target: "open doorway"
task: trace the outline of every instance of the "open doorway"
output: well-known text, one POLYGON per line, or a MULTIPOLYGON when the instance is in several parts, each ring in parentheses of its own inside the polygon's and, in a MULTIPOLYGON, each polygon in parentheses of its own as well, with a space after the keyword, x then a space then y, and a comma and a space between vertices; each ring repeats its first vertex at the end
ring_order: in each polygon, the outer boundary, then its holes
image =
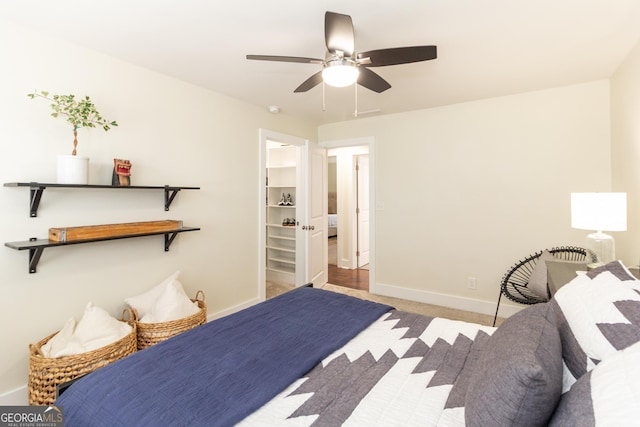
POLYGON ((328 167, 327 171, 328 185, 327 203, 328 229, 328 283, 360 290, 369 291, 370 271, 370 220, 369 145, 364 145, 333 148, 328 150, 328 167))
POLYGON ((320 287, 327 282, 326 265, 327 242, 326 231, 326 149, 301 138, 260 129, 259 137, 260 149, 259 196, 258 201, 259 235, 258 282, 260 299, 264 300, 267 296, 281 293, 310 282, 320 287))

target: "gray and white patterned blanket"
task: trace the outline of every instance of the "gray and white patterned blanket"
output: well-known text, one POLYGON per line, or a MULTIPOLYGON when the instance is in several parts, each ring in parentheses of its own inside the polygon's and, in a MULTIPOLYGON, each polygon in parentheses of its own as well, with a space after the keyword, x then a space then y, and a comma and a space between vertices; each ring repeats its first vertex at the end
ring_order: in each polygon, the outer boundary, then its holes
POLYGON ((432 318, 392 309, 344 346, 326 358, 304 377, 299 379, 261 408, 237 425, 242 427, 257 426, 447 426, 464 425, 464 398, 468 381, 473 370, 481 367, 475 366, 478 354, 495 328, 440 318, 432 318))

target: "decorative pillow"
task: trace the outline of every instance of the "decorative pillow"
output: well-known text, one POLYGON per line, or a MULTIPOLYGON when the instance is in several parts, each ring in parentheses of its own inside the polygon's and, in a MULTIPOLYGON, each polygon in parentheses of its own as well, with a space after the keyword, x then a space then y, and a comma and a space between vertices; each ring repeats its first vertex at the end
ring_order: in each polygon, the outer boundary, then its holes
POLYGON ((621 281, 631 281, 636 280, 635 276, 623 265, 621 261, 613 261, 609 263, 596 268, 591 270, 587 275, 592 279, 593 279, 603 273, 609 273, 614 276, 621 281))
POLYGON ((538 259, 529 279, 527 288, 540 297, 546 299, 548 298, 547 281, 547 270, 546 261, 557 259, 549 251, 545 249, 538 259))
POLYGON ((73 333, 76 326, 76 321, 73 317, 68 319, 62 329, 52 337, 41 347, 41 351, 44 356, 48 358, 56 358, 64 355, 77 354, 82 352, 82 348, 78 346, 72 349, 71 345, 78 344, 76 341, 72 341, 73 333))
POLYGON ((508 318, 489 339, 478 361, 479 368, 470 380, 465 400, 465 419, 468 426, 492 426, 505 425, 522 426, 545 425, 551 416, 561 394, 562 382, 562 351, 560 338, 555 323, 554 313, 549 304, 541 303, 523 310, 508 318))
POLYGON ((604 359, 640 340, 640 284, 618 260, 605 265, 578 276, 558 291, 550 303, 554 309, 562 342, 563 360, 566 365, 564 390, 583 375, 592 369, 604 359))
POLYGON ((89 302, 82 317, 75 328, 74 335, 82 345, 85 352, 106 346, 123 338, 131 332, 132 328, 128 323, 120 321, 111 316, 103 309, 94 305, 89 302))
POLYGON ((76 324, 75 319, 71 318, 66 322, 63 328, 44 345, 42 346, 41 350, 44 356, 54 358, 83 353, 103 347, 119 340, 130 334, 132 329, 130 325, 124 322, 119 321, 111 316, 104 310, 95 306, 90 301, 86 307, 83 316, 80 321, 76 324))
POLYGON ((553 297, 558 290, 563 286, 568 283, 576 277, 578 271, 587 271, 587 261, 570 261, 556 259, 552 260, 546 260, 545 262, 547 270, 547 282, 549 291, 552 297, 553 297))
POLYGON ((167 285, 149 312, 140 319, 140 323, 160 323, 180 319, 195 314, 200 310, 199 306, 188 298, 181 284, 177 279, 167 284, 167 285))
POLYGON ((616 353, 602 362, 591 371, 583 376, 563 395, 550 423, 551 426, 577 426, 612 425, 618 426, 627 425, 636 425, 640 419, 640 366, 640 342, 616 353))
POLYGON ((180 272, 179 270, 174 273, 165 279, 159 284, 142 294, 132 297, 127 298, 123 301, 138 312, 138 316, 143 317, 150 312, 158 299, 165 290, 167 286, 178 280, 180 272))

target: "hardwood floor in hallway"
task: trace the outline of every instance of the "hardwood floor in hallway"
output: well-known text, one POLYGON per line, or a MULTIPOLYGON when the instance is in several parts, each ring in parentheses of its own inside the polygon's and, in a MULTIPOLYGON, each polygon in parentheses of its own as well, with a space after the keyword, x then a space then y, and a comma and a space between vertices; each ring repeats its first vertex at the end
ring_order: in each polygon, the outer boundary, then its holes
POLYGON ((329 263, 328 268, 328 283, 353 289, 368 291, 369 289, 369 270, 365 269, 356 269, 352 270, 339 268, 335 265, 329 263))
POLYGON ((331 237, 328 241, 328 256, 329 260, 328 269, 328 283, 352 289, 368 291, 369 289, 369 274, 368 265, 363 268, 353 270, 338 268, 337 265, 337 249, 338 237, 331 237))

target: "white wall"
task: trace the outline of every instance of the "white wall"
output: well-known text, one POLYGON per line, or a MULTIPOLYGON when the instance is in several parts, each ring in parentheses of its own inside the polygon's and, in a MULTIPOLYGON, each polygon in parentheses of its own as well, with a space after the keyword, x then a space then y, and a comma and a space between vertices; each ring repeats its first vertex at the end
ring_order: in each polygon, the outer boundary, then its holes
POLYGON ((638 265, 640 258, 640 224, 638 220, 640 216, 640 80, 640 42, 630 52, 625 60, 611 79, 612 141, 612 177, 614 190, 627 192, 628 212, 628 227, 626 232, 618 233, 616 240, 616 255, 624 260, 627 265, 638 265))
MULTIPOLYGON (((257 270, 245 267, 258 264, 258 127, 315 140, 315 128, 282 115, 272 116, 264 110, 97 53, 3 24, 0 28, 0 94, 0 126, 2 130, 0 182, 55 180, 55 155, 71 151, 70 130, 58 119, 48 118, 47 103, 25 97, 35 89, 90 95, 107 118, 119 121, 120 126, 107 133, 98 129, 80 130, 79 153, 92 157, 92 183, 109 183, 113 156, 132 160, 133 184, 201 186, 200 191, 182 191, 167 214, 162 208, 162 192, 45 190, 38 218, 28 218, 28 189, 0 188, 1 242, 46 236, 49 227, 179 218, 203 230, 178 236, 169 253, 164 253, 160 236, 45 250, 36 275, 27 273, 27 253, 0 248, 0 327, 3 349, 0 355, 0 395, 26 383, 28 345, 57 330, 70 315, 78 317, 89 300, 118 316, 124 297, 144 291, 178 268, 188 294, 203 288, 212 316, 254 302, 258 295, 257 270)), ((388 116, 374 117, 319 127, 319 140, 327 141, 374 136, 376 141, 376 198, 385 208, 376 213, 376 286, 386 292, 490 313, 494 306, 501 274, 519 258, 544 247, 583 243, 585 232, 569 228, 569 192, 574 191, 606 191, 613 187, 634 190, 639 181, 634 172, 638 148, 639 56, 638 47, 611 82, 613 118, 613 175, 611 165, 609 81, 603 81, 388 116), (468 276, 477 277, 477 291, 467 290, 468 276)), ((619 253, 628 263, 638 257, 638 238, 618 233, 619 253)), ((639 228, 630 219, 630 232, 639 228)))
POLYGON ((327 173, 328 177, 328 191, 329 193, 337 191, 337 182, 336 161, 336 157, 329 154, 327 167, 328 169, 327 173))
POLYGON ((110 183, 113 157, 131 159, 133 185, 172 185, 201 186, 201 191, 181 191, 168 212, 164 212, 162 191, 66 190, 46 189, 37 218, 29 218, 29 190, 0 187, 0 240, 7 242, 47 237, 48 228, 165 219, 182 219, 186 225, 202 227, 201 231, 180 234, 166 254, 161 236, 46 249, 35 274, 27 273, 28 253, 0 247, 0 325, 2 348, 0 355, 0 395, 27 383, 28 345, 58 330, 69 316, 79 318, 88 300, 119 317, 125 297, 145 291, 179 268, 182 282, 190 296, 203 289, 211 316, 256 302, 258 296, 257 255, 259 198, 258 131, 261 127, 314 140, 316 128, 281 115, 275 116, 262 109, 91 51, 3 23, 0 27, 0 127, 2 134, 0 145, 0 183, 23 181, 55 182, 55 156, 72 152, 72 129, 60 119, 51 119, 46 101, 28 99, 26 94, 36 89, 91 96, 103 116, 121 125, 106 133, 100 129, 80 129, 78 152, 91 158, 91 183, 110 183))
POLYGON ((559 245, 583 245, 585 232, 570 228, 570 191, 608 191, 611 186, 610 151, 609 84, 607 80, 590 83, 393 115, 376 117, 326 125, 319 128, 319 141, 374 136, 376 141, 376 203, 385 207, 376 212, 376 289, 383 293, 494 314, 501 275, 519 259, 535 251, 559 245), (467 277, 477 278, 477 290, 468 290, 467 277))

